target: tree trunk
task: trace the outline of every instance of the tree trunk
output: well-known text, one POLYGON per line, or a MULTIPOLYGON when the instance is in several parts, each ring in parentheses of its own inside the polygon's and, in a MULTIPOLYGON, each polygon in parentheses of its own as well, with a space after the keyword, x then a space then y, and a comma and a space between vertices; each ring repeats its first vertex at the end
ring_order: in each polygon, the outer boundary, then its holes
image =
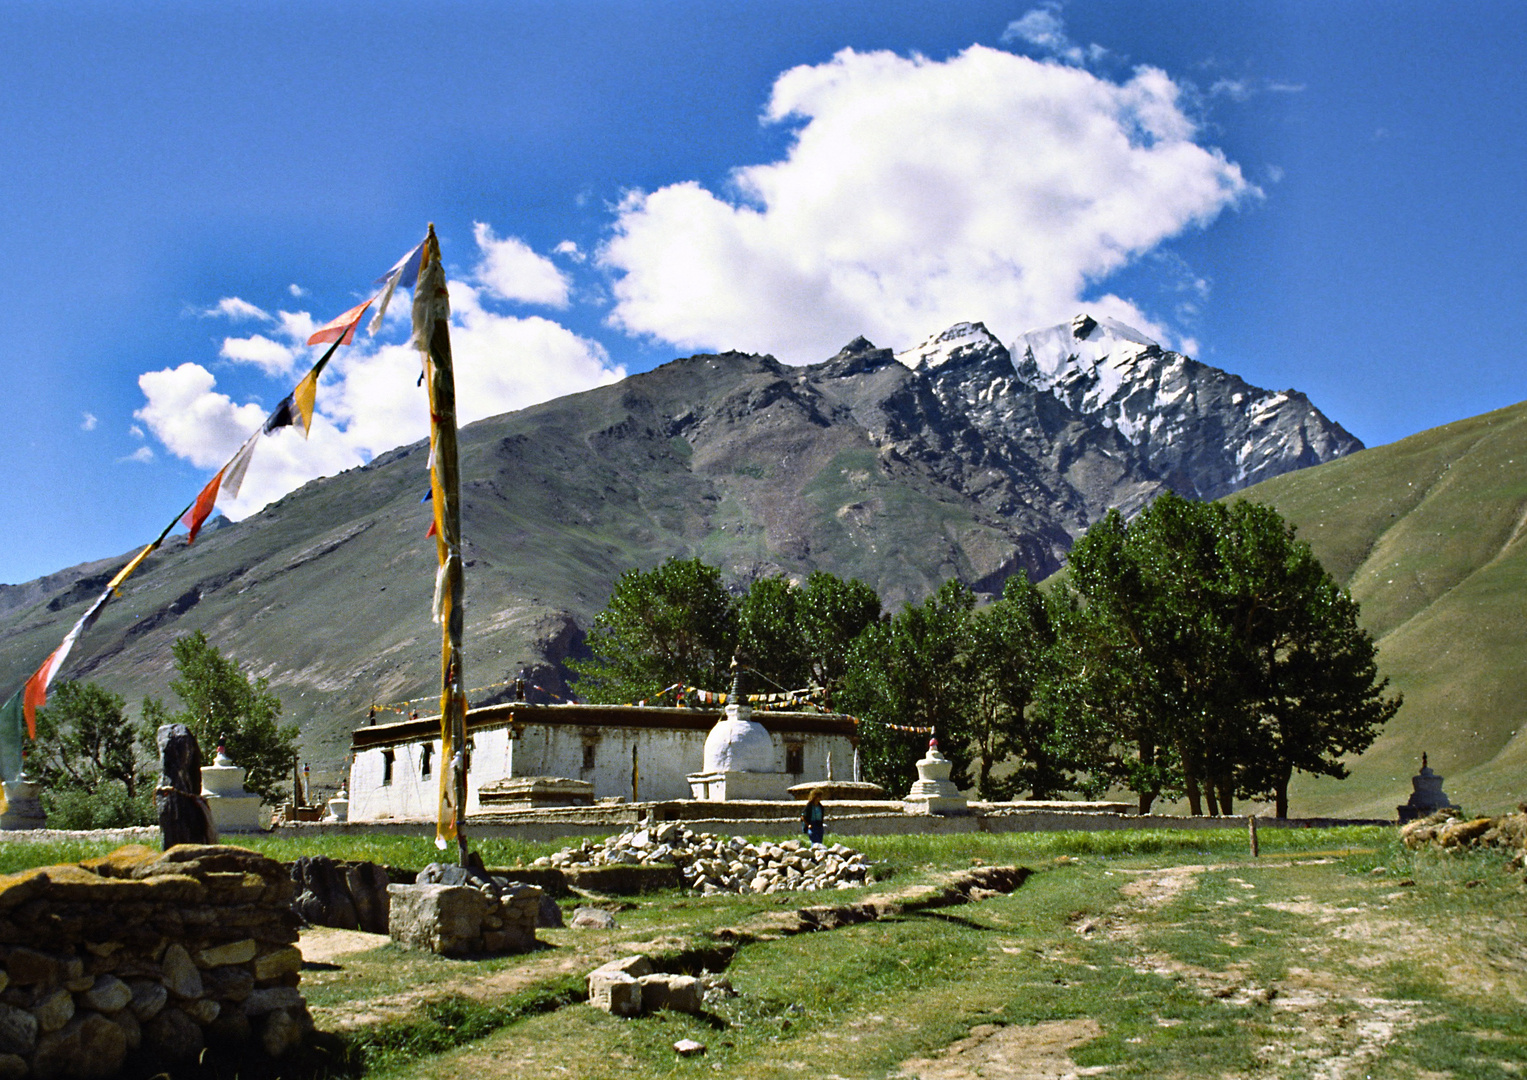
POLYGON ((1185 787, 1190 809, 1190 815, 1195 817, 1203 815, 1200 791, 1196 774, 1185 763, 1184 770, 1185 787))
POLYGON ((1292 769, 1284 768, 1276 783, 1275 790, 1275 814, 1278 819, 1286 819, 1288 815, 1288 790, 1292 769))
POLYGON ((1145 791, 1139 792, 1139 805, 1138 814, 1142 816, 1149 814, 1153 803, 1156 796, 1156 792, 1145 791))
POLYGON ((1219 816, 1219 806, 1215 786, 1212 781, 1204 784, 1203 791, 1208 816, 1219 816))
POLYGON ((1220 811, 1223 816, 1231 816, 1233 813, 1233 807, 1232 788, 1227 785, 1220 787, 1219 804, 1220 802, 1220 811))

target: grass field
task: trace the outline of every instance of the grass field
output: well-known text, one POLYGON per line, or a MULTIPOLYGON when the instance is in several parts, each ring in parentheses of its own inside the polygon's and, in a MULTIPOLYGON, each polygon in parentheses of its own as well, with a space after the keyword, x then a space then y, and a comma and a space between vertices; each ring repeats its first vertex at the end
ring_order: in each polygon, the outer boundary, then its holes
MULTIPOLYGON (((679 892, 618 899, 616 931, 542 930, 543 948, 524 956, 453 962, 340 931, 305 931, 303 988, 328 1039, 322 1052, 291 1075, 488 1077, 919 1077, 925 1080, 1043 1076, 1340 1078, 1516 1077, 1527 1071, 1527 890, 1520 872, 1489 852, 1448 856, 1405 851, 1391 829, 1263 830, 1261 857, 1250 857, 1244 832, 1074 833, 862 838, 880 880, 866 891, 702 899, 679 892), (1026 865, 1036 871, 1012 894, 822 932, 751 941, 737 948, 724 972, 737 992, 704 1016, 663 1014, 623 1021, 582 1005, 582 975, 609 958, 640 950, 679 967, 716 943, 714 931, 803 905, 905 888, 975 863, 1026 865), (681 1037, 706 1044, 704 1055, 680 1058, 671 1047, 681 1037)), ((414 866, 422 848, 398 837, 357 845, 328 841, 325 853, 414 866)), ((0 845, 9 869, 23 854, 19 845, 0 845)), ((279 858, 291 853, 266 840, 260 846, 279 858)))

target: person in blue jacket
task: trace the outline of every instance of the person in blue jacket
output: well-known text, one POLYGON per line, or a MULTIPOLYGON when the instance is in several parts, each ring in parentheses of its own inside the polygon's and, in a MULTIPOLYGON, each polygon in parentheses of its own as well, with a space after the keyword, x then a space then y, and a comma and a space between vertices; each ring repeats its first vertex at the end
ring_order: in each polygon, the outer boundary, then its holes
POLYGON ((807 802, 802 815, 803 825, 803 830, 813 845, 822 844, 825 825, 825 810, 823 806, 820 790, 813 790, 807 802))

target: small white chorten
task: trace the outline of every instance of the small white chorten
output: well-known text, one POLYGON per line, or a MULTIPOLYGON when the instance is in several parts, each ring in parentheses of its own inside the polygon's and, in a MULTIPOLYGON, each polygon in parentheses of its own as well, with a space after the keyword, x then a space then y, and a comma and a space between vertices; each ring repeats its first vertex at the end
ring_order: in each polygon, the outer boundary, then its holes
POLYGON ((246 791, 243 786, 246 770, 237 766, 227 754, 223 746, 219 746, 213 765, 201 767, 202 795, 206 798, 214 824, 219 833, 261 832, 260 809, 262 802, 260 796, 246 791))
POLYGON ((927 756, 915 763, 919 777, 903 800, 903 807, 907 813, 932 814, 949 816, 969 813, 968 802, 949 779, 953 764, 939 752, 936 737, 929 741, 927 756))
POLYGON ((40 829, 46 827, 45 816, 40 803, 40 784, 31 779, 24 764, 22 770, 15 780, 4 782, 3 786, 7 805, 4 813, 0 815, 0 830, 19 830, 40 829))

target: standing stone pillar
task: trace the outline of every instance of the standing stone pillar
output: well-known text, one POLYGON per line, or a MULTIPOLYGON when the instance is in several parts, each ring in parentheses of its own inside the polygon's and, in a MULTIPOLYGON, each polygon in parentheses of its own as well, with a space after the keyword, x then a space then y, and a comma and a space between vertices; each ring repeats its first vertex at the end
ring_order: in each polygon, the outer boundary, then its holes
POLYGON ((165 851, 177 844, 212 844, 218 841, 208 802, 200 793, 202 789, 200 749, 195 737, 184 724, 160 726, 157 735, 162 774, 154 797, 165 851))

